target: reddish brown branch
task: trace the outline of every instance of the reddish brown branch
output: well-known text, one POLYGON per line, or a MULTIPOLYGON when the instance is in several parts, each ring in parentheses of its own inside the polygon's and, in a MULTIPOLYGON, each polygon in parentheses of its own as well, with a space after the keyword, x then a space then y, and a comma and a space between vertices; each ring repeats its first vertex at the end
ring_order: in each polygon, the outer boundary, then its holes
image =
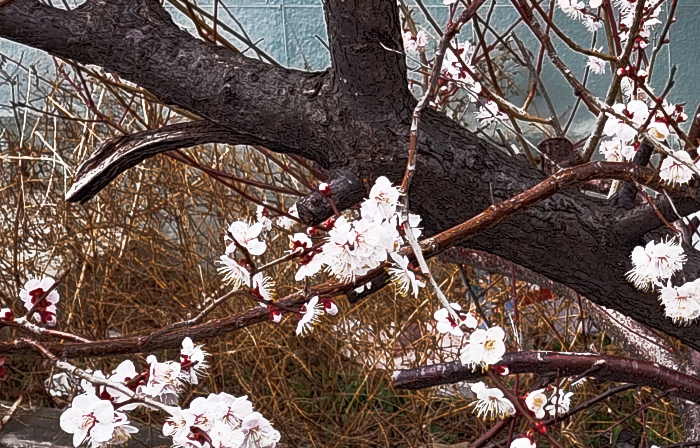
MULTIPOLYGON (((647 386, 666 391, 672 391, 671 396, 676 396, 700 404, 700 380, 654 363, 637 359, 593 354, 548 352, 542 352, 528 352, 506 353, 501 361, 496 366, 508 367, 510 374, 532 373, 543 375, 559 372, 560 376, 576 376, 589 371, 589 375, 605 381, 623 382, 641 386, 647 386), (590 369, 596 365, 601 367, 596 370, 590 369)), ((462 366, 460 362, 452 362, 398 371, 393 378, 393 387, 400 389, 420 389, 433 386, 480 378, 486 375, 479 369, 473 371, 470 367, 462 366)))

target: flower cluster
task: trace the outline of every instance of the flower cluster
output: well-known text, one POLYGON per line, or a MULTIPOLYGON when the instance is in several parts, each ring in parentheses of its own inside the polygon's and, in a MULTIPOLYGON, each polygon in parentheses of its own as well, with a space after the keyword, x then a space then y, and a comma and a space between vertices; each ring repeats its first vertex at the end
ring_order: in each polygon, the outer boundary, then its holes
POLYGON ((627 274, 628 279, 639 289, 650 289, 656 286, 660 286, 660 280, 669 280, 675 272, 681 270, 686 259, 682 246, 677 242, 673 240, 667 240, 669 241, 657 243, 651 240, 645 247, 639 246, 635 247, 631 256, 633 267, 627 274))
POLYGON ((174 446, 188 448, 205 448, 274 447, 280 439, 280 435, 262 415, 253 411, 253 406, 246 396, 238 397, 222 392, 218 394, 211 394, 207 397, 197 397, 190 404, 189 408, 185 409, 175 408, 172 413, 172 417, 163 425, 163 434, 173 438, 174 446))
POLYGON ((686 256, 680 243, 673 240, 657 243, 651 240, 645 247, 639 246, 635 247, 631 256, 633 267, 627 274, 628 279, 635 284, 637 288, 645 290, 649 289, 660 288, 660 294, 659 299, 664 307, 666 316, 672 319, 675 323, 687 324, 700 316, 700 279, 685 283, 680 286, 672 286, 671 279, 676 272, 681 271, 686 260, 686 256))
MULTIPOLYGON (((124 360, 108 377, 99 371, 93 372, 93 377, 110 382, 112 386, 94 385, 84 379, 81 383, 84 393, 75 397, 70 407, 61 414, 60 425, 63 430, 73 435, 73 445, 77 447, 87 441, 93 448, 115 445, 125 442, 137 429, 130 425, 126 413, 143 404, 138 398, 148 398, 170 405, 176 405, 181 387, 184 383, 196 384, 207 366, 204 360, 207 354, 200 346, 194 345, 190 338, 184 338, 179 361, 158 362, 155 356, 148 356, 148 370, 142 373, 138 372, 131 360, 124 360), (133 391, 131 395, 124 393, 124 388, 133 391), (114 383, 125 387, 120 390, 116 389, 114 383)), ((205 448, 274 447, 281 436, 263 416, 253 410, 252 404, 245 396, 237 398, 223 392, 205 397, 195 398, 187 409, 174 406, 168 408, 172 417, 164 424, 163 432, 167 436, 171 436, 176 447, 205 448)))
POLYGON ((670 317, 675 323, 679 323, 686 324, 700 316, 700 279, 686 283, 678 287, 671 286, 670 281, 661 288, 660 299, 665 309, 666 316, 670 317))
MULTIPOLYGON (((20 297, 28 312, 36 304, 55 283, 53 278, 49 277, 45 277, 41 279, 32 279, 25 283, 24 287, 20 292, 20 297)), ((48 293, 35 309, 33 316, 35 320, 45 325, 52 326, 56 325, 56 304, 59 300, 59 293, 54 289, 48 293)), ((8 308, 8 311, 3 310, 3 318, 13 316, 8 308)))
MULTIPOLYGON (((393 266, 387 270, 403 295, 411 292, 417 296, 419 289, 426 285, 416 275, 407 257, 398 254, 398 250, 404 243, 399 215, 400 191, 385 177, 379 177, 371 189, 369 196, 360 206, 360 219, 353 220, 345 215, 329 219, 323 224, 328 236, 320 241, 318 228, 310 227, 306 233, 296 232, 290 238, 290 255, 298 257, 298 269, 294 278, 299 281, 315 276, 323 269, 344 282, 348 283, 389 261, 393 261, 393 266)), ((228 227, 225 238, 227 243, 226 253, 219 258, 219 270, 224 276, 224 282, 236 289, 247 287, 249 294, 259 299, 261 305, 266 307, 272 303, 273 281, 259 272, 253 274, 252 257, 262 255, 268 246, 260 237, 263 230, 271 228, 271 223, 264 208, 258 207, 258 222, 236 221, 228 227), (245 257, 235 258, 236 252, 242 252, 245 257)), ((302 335, 308 333, 323 312, 334 316, 338 311, 337 305, 328 298, 314 296, 300 309, 297 334, 302 335)), ((419 215, 409 214, 408 219, 414 236, 419 237, 421 233, 419 215)), ((269 306, 270 319, 280 323, 283 312, 277 307, 269 306)), ((321 193, 332 199, 331 189, 326 183, 318 187, 321 193)))
MULTIPOLYGON (((569 411, 570 405, 570 400, 573 392, 566 393, 560 389, 555 388, 548 399, 544 388, 530 392, 524 400, 528 410, 534 418, 542 420, 548 411, 551 417, 557 417, 569 411)), ((536 448, 535 437, 536 434, 547 435, 547 425, 541 421, 536 421, 529 430, 512 441, 510 448, 536 448)))

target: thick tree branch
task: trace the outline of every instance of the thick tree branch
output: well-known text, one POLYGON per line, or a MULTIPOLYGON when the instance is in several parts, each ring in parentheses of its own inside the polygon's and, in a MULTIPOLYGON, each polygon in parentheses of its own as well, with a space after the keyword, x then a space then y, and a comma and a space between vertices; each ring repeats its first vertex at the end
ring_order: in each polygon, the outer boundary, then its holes
POLYGON ((394 0, 324 0, 324 7, 329 39, 332 70, 336 86, 353 107, 365 112, 376 111, 383 113, 397 101, 401 101, 408 95, 407 75, 405 59, 400 53, 386 50, 386 48, 403 51, 403 43, 398 9, 394 0))
MULTIPOLYGON (((582 353, 545 352, 528 352, 506 353, 496 366, 508 367, 510 374, 531 373, 542 375, 558 373, 562 377, 579 375, 588 371, 588 375, 605 381, 622 382, 652 387, 665 391, 676 389, 671 395, 700 404, 700 380, 654 363, 637 359, 582 353)), ((456 361, 411 369, 399 370, 394 374, 393 387, 400 389, 420 389, 432 386, 476 379, 486 375, 482 370, 464 366, 460 362, 456 361)))
POLYGON ((312 154, 304 142, 308 137, 304 129, 321 118, 313 104, 327 77, 322 73, 307 73, 272 66, 195 38, 175 25, 169 14, 154 0, 91 0, 70 12, 42 4, 37 0, 17 0, 0 9, 0 36, 85 64, 95 64, 149 90, 167 104, 174 104, 264 143, 266 147, 280 151, 293 152, 322 161, 325 157, 322 153, 312 154))
POLYGON ((202 144, 211 143, 246 144, 251 145, 260 144, 260 140, 250 135, 238 133, 208 121, 198 121, 169 125, 155 130, 151 130, 108 140, 92 153, 90 157, 78 169, 74 183, 66 194, 66 201, 84 203, 89 200, 123 172, 137 165, 141 162, 160 153, 202 144))

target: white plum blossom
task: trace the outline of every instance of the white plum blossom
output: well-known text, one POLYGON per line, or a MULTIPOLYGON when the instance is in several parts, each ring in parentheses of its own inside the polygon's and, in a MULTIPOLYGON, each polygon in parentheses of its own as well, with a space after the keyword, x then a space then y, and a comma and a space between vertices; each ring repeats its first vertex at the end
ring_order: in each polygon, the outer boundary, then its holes
POLYGON ((209 432, 212 448, 238 448, 244 445, 245 439, 245 433, 240 429, 235 429, 228 425, 221 423, 216 423, 209 432))
POLYGON ((602 21, 589 15, 586 15, 583 20, 583 24, 586 29, 591 33, 595 33, 597 31, 602 28, 603 24, 602 21))
MULTIPOLYGON (((591 71, 592 73, 597 74, 605 74, 605 69, 606 61, 598 57, 594 56, 588 56, 587 66, 591 71)), ((602 49, 602 47, 596 50, 596 51, 600 52, 602 49)))
POLYGON ((180 361, 181 367, 179 377, 184 381, 194 384, 198 384, 198 375, 202 375, 207 366, 207 365, 204 359, 208 354, 203 350, 201 345, 194 345, 190 337, 183 338, 181 353, 180 351, 180 361))
POLYGON ((479 382, 471 385, 471 390, 476 394, 477 402, 475 402, 475 411, 479 417, 490 419, 501 418, 515 414, 515 409, 512 403, 506 398, 501 390, 496 388, 487 388, 483 382, 479 382))
MULTIPOLYGON (((44 277, 40 280, 35 278, 26 282, 19 294, 24 305, 28 312, 47 290, 49 290, 54 284, 54 279, 50 277, 44 277)), ((56 323, 56 304, 60 298, 58 292, 54 289, 49 293, 35 310, 33 316, 36 321, 49 326, 54 326, 56 323)))
POLYGON ((265 242, 258 239, 263 229, 263 224, 258 222, 252 225, 244 221, 236 221, 229 226, 227 231, 226 240, 231 240, 231 236, 235 241, 227 246, 226 253, 229 254, 235 252, 237 247, 236 243, 245 249, 252 255, 262 255, 265 251, 267 246, 265 242))
POLYGON ((324 261, 324 257, 317 253, 311 252, 300 260, 300 265, 295 275, 295 280, 300 281, 307 277, 312 277, 316 274, 321 271, 324 261))
MULTIPOLYGON (((264 276, 263 272, 259 272, 253 276, 252 281, 251 289, 250 293, 255 296, 266 301, 270 302, 273 300, 274 288, 274 281, 269 277, 264 276)), ((267 303, 259 302, 260 306, 267 307, 267 303)))
MULTIPOLYGON (((321 270, 324 262, 323 256, 312 250, 303 255, 299 262, 300 267, 295 276, 295 281, 300 281, 307 277, 312 277, 321 270)), ((303 250, 313 248, 313 241, 304 233, 296 233, 292 236, 290 236, 290 247, 293 252, 300 252, 303 250)))
POLYGON ((272 229, 272 222, 268 216, 268 211, 263 205, 258 205, 256 210, 257 222, 261 224, 268 232, 272 229))
POLYGON ((415 297, 417 297, 419 292, 419 288, 425 287, 425 283, 417 279, 415 273, 408 267, 409 261, 407 257, 391 252, 389 255, 394 262, 395 267, 387 268, 393 282, 396 284, 399 289, 400 294, 406 296, 411 289, 415 297))
POLYGON ((250 285, 250 273, 246 268, 242 266, 234 259, 227 255, 221 255, 218 262, 220 266, 217 271, 224 275, 223 281, 233 286, 234 290, 239 289, 243 285, 250 285))
POLYGON ((170 417, 163 427, 164 435, 173 437, 174 447, 199 448, 241 448, 274 447, 280 439, 280 435, 261 414, 253 411, 252 403, 248 400, 246 396, 236 397, 223 392, 218 394, 210 394, 207 398, 202 397, 194 398, 188 409, 172 408, 170 417))
POLYGON ((451 51, 446 52, 443 67, 448 76, 454 79, 460 80, 468 84, 478 84, 465 69, 460 60, 473 72, 474 68, 471 64, 471 62, 475 49, 469 42, 464 42, 460 44, 459 43, 456 49, 460 56, 459 58, 451 51))
POLYGON ((583 9, 585 8, 585 4, 581 1, 571 0, 558 0, 558 5, 561 10, 567 15, 573 19, 581 19, 583 16, 583 9))
POLYGON ((534 413, 536 418, 540 419, 544 418, 545 414, 545 410, 544 408, 548 401, 548 399, 544 393, 544 389, 539 389, 529 393, 526 398, 525 401, 527 408, 534 413))
POLYGON ((536 443, 531 438, 527 437, 523 437, 515 439, 511 442, 510 448, 536 448, 536 443))
POLYGON ((405 31, 402 36, 403 37, 404 47, 406 51, 411 53, 418 52, 424 52, 426 48, 427 44, 427 35, 423 30, 419 30, 415 36, 409 31, 405 31))
MULTIPOLYGON (((639 127, 643 125, 649 116, 649 111, 647 106, 642 100, 632 100, 626 105, 619 103, 612 106, 613 111, 619 115, 627 117, 635 127, 639 127)), ((604 129, 604 134, 610 136, 616 137, 625 142, 632 140, 637 135, 637 131, 622 120, 608 113, 608 117, 604 129)))
POLYGON ((116 429, 121 426, 122 431, 116 431, 119 436, 123 432, 130 433, 135 432, 135 427, 124 428, 129 422, 122 413, 116 413, 111 402, 107 400, 102 400, 93 395, 83 394, 74 398, 70 408, 66 409, 60 417, 60 425, 62 430, 73 435, 73 443, 76 448, 86 440, 90 442, 92 447, 97 447, 105 445, 112 440, 116 429))
POLYGON ((346 282, 354 281, 355 277, 359 275, 364 275, 371 270, 378 267, 387 257, 387 251, 394 251, 398 237, 398 232, 392 220, 376 221, 370 221, 363 219, 353 222, 349 221, 342 215, 335 223, 334 227, 329 233, 326 244, 322 247, 322 253, 327 272, 346 282))
POLYGON ((670 130, 666 122, 664 120, 664 116, 651 120, 647 127, 647 131, 650 135, 656 139, 661 141, 666 139, 670 135, 670 130))
POLYGON ((616 162, 633 161, 637 151, 635 147, 636 146, 624 144, 620 139, 615 138, 601 142, 600 151, 605 157, 606 161, 616 162))
MULTIPOLYGON (((103 399, 108 399, 114 404, 123 403, 131 398, 119 390, 107 387, 102 387, 102 391, 98 393, 99 387, 97 388, 88 383, 84 383, 83 388, 86 392, 98 396, 103 399)), ((114 370, 108 379, 113 382, 126 383, 130 380, 136 378, 138 374, 132 361, 130 360, 125 360, 114 370)), ((137 403, 126 405, 118 407, 122 411, 128 411, 139 407, 137 403)), ((94 376, 103 376, 101 372, 97 371, 94 376)))
POLYGON ((671 286, 670 281, 661 290, 660 299, 665 308, 665 315, 669 317, 676 323, 686 324, 700 316, 700 279, 690 282, 688 282, 679 287, 675 287, 671 286))
POLYGON ((464 334, 460 327, 463 323, 468 328, 475 329, 479 323, 471 313, 462 313, 460 304, 454 303, 450 303, 451 308, 454 310, 459 317, 461 321, 457 323, 447 308, 442 308, 434 312, 434 317, 438 322, 436 326, 437 331, 441 333, 448 333, 458 337, 464 336, 464 334))
POLYGON ((163 363, 158 362, 155 356, 151 355, 146 359, 149 366, 149 374, 147 384, 140 389, 145 394, 166 404, 173 404, 177 402, 177 394, 181 385, 180 375, 181 367, 180 363, 172 361, 168 361, 163 363))
POLYGON ((569 411, 570 405, 570 399, 574 392, 569 392, 567 393, 560 389, 559 389, 551 396, 550 401, 551 404, 545 407, 545 410, 550 413, 550 416, 553 417, 556 415, 561 415, 569 411))
POLYGON ((686 259, 682 246, 674 240, 667 240, 669 241, 656 243, 651 240, 645 247, 637 246, 633 251, 631 257, 634 268, 627 273, 627 277, 638 289, 648 289, 658 284, 661 279, 668 279, 676 272, 681 270, 686 259))
POLYGON ((330 299, 321 297, 320 300, 323 306, 324 312, 329 315, 336 315, 339 311, 338 306, 330 299))
POLYGON ((296 335, 304 335, 309 333, 313 327, 318 321, 319 317, 323 311, 323 305, 318 303, 319 301, 319 296, 315 296, 308 302, 302 306, 301 310, 302 314, 297 326, 296 331, 296 335))
POLYGON ((15 318, 13 311, 9 308, 4 308, 0 309, 0 320, 7 321, 13 321, 15 318))
POLYGON ((384 219, 390 219, 395 213, 400 197, 400 193, 397 187, 393 186, 390 180, 384 176, 379 176, 370 191, 369 198, 364 201, 361 205, 361 215, 363 219, 370 220, 374 220, 379 218, 384 219))
POLYGON ((659 174, 660 178, 671 185, 677 184, 681 185, 686 183, 693 177, 693 171, 686 164, 693 166, 693 161, 689 153, 683 150, 678 150, 670 153, 662 162, 659 174))
POLYGON ((189 441, 187 437, 190 433, 190 429, 193 425, 196 417, 188 410, 183 410, 179 408, 173 408, 171 411, 171 416, 166 421, 163 426, 163 434, 168 437, 172 437, 175 444, 175 446, 187 446, 189 441))
POLYGON ((290 246, 291 252, 299 251, 297 250, 301 249, 308 249, 313 246, 313 242, 306 234, 301 232, 298 232, 293 235, 289 236, 290 240, 290 246))
POLYGON ((235 428, 239 427, 245 417, 253 413, 253 405, 247 398, 247 396, 235 397, 224 392, 217 394, 210 394, 207 400, 211 403, 216 403, 216 411, 215 409, 216 418, 235 428))
POLYGON ((594 9, 599 8, 602 4, 602 0, 589 0, 589 4, 590 8, 594 9))
POLYGON ((273 428, 269 422, 260 414, 256 412, 253 412, 242 420, 241 429, 245 437, 244 446, 249 447, 258 447, 263 448, 275 446, 280 439, 280 433, 273 428))
POLYGON ((507 115, 500 111, 497 104, 493 100, 489 99, 484 105, 480 107, 478 112, 476 114, 476 119, 480 122, 485 124, 489 124, 495 121, 501 121, 507 119, 507 115))
POLYGON ((497 325, 486 330, 480 329, 475 330, 470 336, 469 344, 462 353, 460 358, 463 365, 477 365, 486 366, 494 364, 500 361, 505 351, 505 346, 504 341, 505 333, 502 328, 497 325))

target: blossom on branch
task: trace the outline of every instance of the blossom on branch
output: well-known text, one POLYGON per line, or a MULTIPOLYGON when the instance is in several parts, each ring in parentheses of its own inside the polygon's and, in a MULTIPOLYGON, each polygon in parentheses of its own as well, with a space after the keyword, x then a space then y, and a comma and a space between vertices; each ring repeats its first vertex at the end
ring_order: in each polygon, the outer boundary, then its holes
POLYGON ((272 222, 268 216, 270 212, 263 206, 258 204, 256 211, 257 222, 262 225, 262 227, 268 231, 272 230, 272 222))
POLYGON ((60 418, 60 425, 62 430, 73 435, 73 443, 76 448, 86 440, 90 442, 93 448, 110 445, 113 440, 122 440, 130 434, 136 432, 135 428, 128 426, 129 421, 123 413, 115 412, 114 407, 110 401, 100 399, 94 395, 85 394, 75 397, 70 407, 63 412, 60 418))
POLYGON ((219 272, 224 275, 224 282, 233 286, 234 290, 238 289, 243 285, 250 285, 250 272, 245 267, 240 265, 236 260, 227 255, 221 255, 218 263, 221 265, 218 269, 219 272))
POLYGON ((601 154, 605 156, 606 161, 617 162, 632 161, 636 155, 637 147, 633 145, 628 145, 617 138, 601 142, 600 150, 601 154))
POLYGON ((671 185, 677 184, 681 185, 687 183, 693 177, 693 170, 686 165, 693 165, 693 161, 689 153, 683 150, 678 150, 670 153, 662 162, 659 174, 660 178, 671 185))
POLYGON ((263 229, 263 225, 259 222, 252 225, 244 221, 236 221, 229 225, 225 239, 230 241, 232 237, 235 241, 228 245, 226 252, 227 254, 234 253, 237 247, 236 243, 246 250, 252 255, 262 255, 265 251, 267 246, 265 242, 258 239, 259 236, 263 229))
POLYGON ((261 414, 254 412, 242 420, 241 429, 245 437, 245 441, 243 446, 252 447, 260 447, 262 448, 275 446, 280 439, 280 433, 273 428, 269 422, 261 414))
POLYGON ((561 415, 569 411, 570 405, 570 399, 574 392, 569 392, 567 393, 560 389, 557 389, 550 399, 551 404, 545 407, 545 410, 549 412, 551 417, 555 417, 557 415, 561 415))
POLYGON ((602 28, 603 24, 601 20, 596 17, 593 17, 589 15, 586 15, 583 20, 583 24, 586 29, 591 33, 595 33, 597 31, 602 28))
POLYGON ((184 381, 194 384, 198 384, 198 375, 202 375, 207 366, 207 365, 204 359, 208 354, 203 350, 201 345, 194 345, 190 337, 186 337, 182 343, 182 348, 180 354, 180 361, 181 367, 179 377, 184 381))
POLYGON ((528 437, 523 437, 515 439, 511 442, 510 448, 536 448, 536 444, 532 438, 528 437))
POLYGON ((665 315, 669 317, 676 323, 686 324, 700 316, 700 279, 690 282, 688 282, 679 287, 675 287, 671 286, 670 281, 661 290, 660 299, 665 308, 665 315))
MULTIPOLYGON (((272 296, 274 293, 274 281, 269 277, 264 276, 263 272, 259 272, 253 276, 252 280, 252 284, 250 293, 260 299, 270 302, 273 300, 272 296)), ((267 307, 267 303, 259 302, 261 307, 267 307)))
MULTIPOLYGON (((37 279, 31 279, 25 283, 24 287, 20 292, 20 297, 24 303, 25 308, 29 311, 40 298, 52 287, 55 282, 53 278, 44 276, 41 280, 37 279)), ((49 326, 54 326, 56 323, 56 304, 60 298, 58 293, 55 289, 50 292, 36 308, 33 316, 35 320, 49 326)))
POLYGON ((302 314, 297 326, 296 333, 298 335, 303 335, 308 334, 316 323, 317 323, 320 316, 323 311, 323 306, 317 302, 319 302, 319 297, 315 296, 308 302, 302 306, 301 310, 302 314))
POLYGON ((391 181, 384 176, 379 176, 370 191, 369 198, 364 201, 361 205, 361 217, 366 220, 387 219, 391 218, 396 212, 400 196, 400 192, 398 188, 392 185, 391 181))
POLYGON ((479 417, 490 419, 502 418, 515 414, 515 409, 512 403, 506 398, 501 390, 496 388, 487 388, 483 382, 478 382, 471 386, 471 390, 476 394, 478 400, 475 404, 475 411, 479 417))
MULTIPOLYGON (((629 119, 632 124, 636 127, 641 127, 646 121, 649 115, 649 111, 647 106, 643 101, 637 100, 632 100, 626 105, 618 103, 611 107, 616 114, 624 116, 629 119)), ((625 142, 632 140, 637 134, 637 130, 629 125, 624 121, 608 113, 608 118, 603 131, 605 135, 616 137, 625 142)))
POLYGON ((453 309, 460 318, 460 322, 456 322, 447 308, 442 308, 434 312, 434 317, 438 322, 435 328, 441 333, 448 333, 454 336, 462 337, 464 334, 460 327, 463 323, 468 328, 475 329, 479 323, 471 313, 464 313, 460 312, 462 308, 458 303, 450 303, 451 308, 453 309))
POLYGON ((558 5, 561 10, 572 19, 581 19, 583 16, 583 10, 585 9, 585 5, 582 1, 570 0, 558 0, 558 5))
POLYGON ((656 243, 651 240, 645 247, 637 246, 633 251, 631 257, 633 265, 633 269, 627 272, 627 278, 639 289, 645 290, 657 285, 661 279, 669 279, 676 272, 681 270, 686 259, 682 246, 677 242, 673 240, 667 240, 669 241, 656 243))
POLYGON ((13 321, 15 318, 13 311, 9 308, 4 308, 0 309, 0 320, 7 321, 13 321))
POLYGON ((525 403, 528 409, 534 414, 536 418, 540 419, 544 418, 545 414, 545 410, 544 408, 548 401, 548 399, 544 393, 544 389, 539 389, 529 393, 525 399, 525 403))
POLYGON ((426 48, 427 44, 427 35, 423 30, 419 30, 415 36, 409 31, 405 31, 402 35, 405 50, 411 53, 420 52, 424 52, 426 48))
POLYGON ((489 124, 495 121, 500 121, 508 119, 507 115, 500 111, 497 104, 493 100, 489 99, 484 105, 480 107, 478 112, 476 114, 476 119, 480 122, 485 124, 489 124))
POLYGON ((336 315, 339 311, 338 306, 330 299, 329 298, 321 297, 320 300, 323 306, 324 312, 329 315, 336 315))
POLYGON ((172 361, 168 361, 163 363, 158 362, 155 356, 151 355, 146 359, 149 366, 149 372, 147 384, 140 390, 145 394, 166 404, 175 404, 178 400, 177 394, 181 385, 180 375, 181 367, 180 363, 172 361))
POLYGON ((392 280, 398 287, 400 294, 406 296, 411 289, 415 298, 418 296, 419 288, 425 287, 425 283, 417 279, 415 274, 409 267, 409 259, 392 251, 389 255, 394 262, 394 267, 387 268, 392 280))
MULTIPOLYGON (((602 59, 595 56, 588 56, 587 66, 591 71, 592 73, 597 74, 605 74, 605 68, 606 62, 602 59)), ((602 49, 602 47, 596 50, 596 51, 600 52, 602 49)))
POLYGON ((494 364, 500 361, 506 349, 504 342, 505 333, 502 328, 497 325, 486 330, 480 329, 475 330, 470 336, 469 344, 462 353, 460 360, 463 365, 477 365, 486 366, 494 364))

